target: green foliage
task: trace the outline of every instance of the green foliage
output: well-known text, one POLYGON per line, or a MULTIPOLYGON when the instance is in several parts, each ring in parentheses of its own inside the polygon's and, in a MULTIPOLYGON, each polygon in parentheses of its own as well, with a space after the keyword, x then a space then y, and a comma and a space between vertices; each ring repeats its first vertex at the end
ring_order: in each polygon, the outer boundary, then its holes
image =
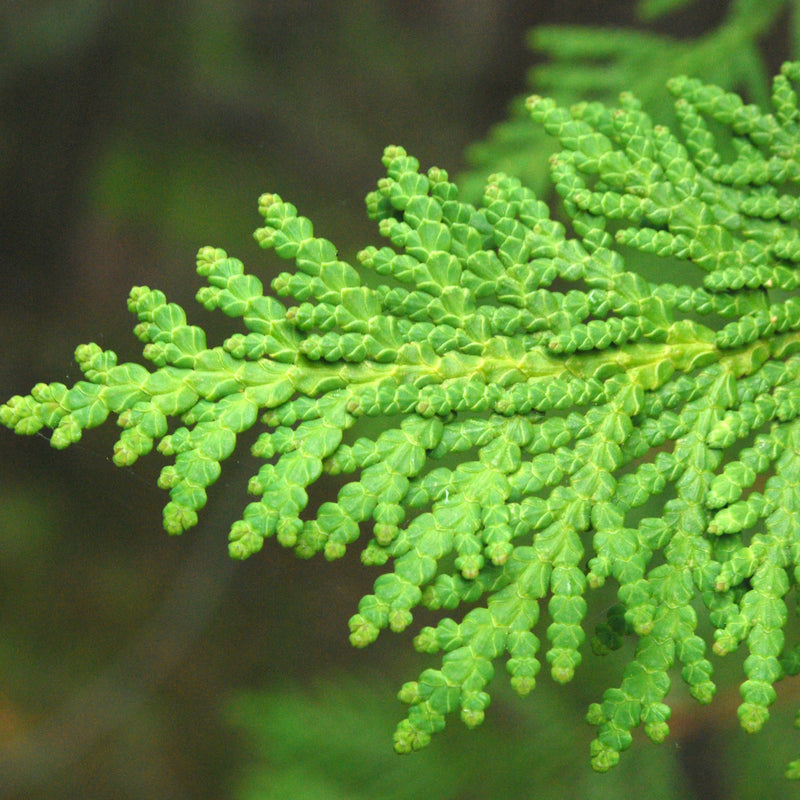
MULTIPOLYGON (((716 691, 707 642, 719 657, 746 648, 739 720, 748 732, 763 727, 780 678, 800 671, 800 644, 786 639, 787 598, 799 578, 800 305, 798 301, 800 140, 797 97, 800 63, 789 63, 774 80, 769 114, 716 87, 685 77, 670 81, 680 133, 653 124, 634 96, 624 93, 617 109, 589 102, 568 108, 535 96, 526 103, 531 119, 559 142, 550 170, 569 223, 562 222, 516 178, 494 174, 477 206, 463 201, 444 169, 421 170, 400 146, 384 151, 385 177, 367 198, 367 211, 392 246, 365 248, 353 267, 291 205, 272 193, 261 197, 259 243, 297 266, 271 282, 279 300, 222 249, 201 248, 196 267, 208 284, 196 297, 205 308, 241 318, 245 330, 214 346, 161 291, 136 286, 128 300, 149 367, 127 362, 91 343, 75 351, 85 379, 72 386, 44 384, 0 407, 0 422, 25 435, 50 427, 54 447, 66 447, 114 413, 122 430, 113 455, 117 465, 129 465, 155 447, 175 462, 163 468, 158 484, 171 492, 163 523, 170 534, 191 528, 240 433, 263 426, 251 451, 264 462, 248 485, 255 498, 229 531, 232 557, 252 556, 272 534, 303 557, 338 558, 362 536, 364 565, 387 567, 350 621, 352 644, 365 647, 385 629, 404 631, 418 606, 443 612, 437 625, 421 628, 413 642, 421 653, 442 653, 441 664, 401 687, 400 698, 411 707, 394 736, 398 752, 420 749, 455 711, 469 728, 483 722, 495 665, 504 662, 514 689, 523 696, 535 687, 543 655, 555 682, 569 682, 583 658, 590 591, 609 583, 617 597, 591 642, 597 656, 630 640, 636 647, 619 683, 589 708, 588 721, 597 727, 591 762, 601 772, 613 767, 639 725, 654 742, 668 736, 670 673, 677 667, 695 700, 708 704, 716 691), (309 509, 308 490, 323 473, 344 476, 336 498, 309 509)), ((800 759, 787 772, 800 777, 800 759)))

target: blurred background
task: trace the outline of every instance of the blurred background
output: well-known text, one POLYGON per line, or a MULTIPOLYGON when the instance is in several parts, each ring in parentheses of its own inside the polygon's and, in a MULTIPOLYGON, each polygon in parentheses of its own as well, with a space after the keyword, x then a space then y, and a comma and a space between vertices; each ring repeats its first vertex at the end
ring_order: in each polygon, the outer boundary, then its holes
MULTIPOLYGON (((688 704, 669 742, 659 748, 639 740, 613 775, 598 778, 589 769, 585 707, 604 687, 593 665, 572 686, 553 688, 548 677, 526 701, 510 697, 501 675, 484 728, 469 734, 455 719, 429 750, 401 760, 391 749, 391 734, 404 712, 394 693, 430 662, 412 652, 410 636, 384 636, 366 652, 351 650, 346 623, 376 575, 361 568, 356 550, 339 563, 301 562, 272 542, 245 564, 227 559, 226 532, 246 502, 245 486, 255 468, 244 452, 229 461, 196 530, 172 539, 160 528, 165 494, 154 485, 163 461, 156 455, 121 471, 109 461, 116 430, 112 424, 65 451, 54 452, 43 435, 25 439, 0 430, 0 800, 73 798, 418 798, 570 797, 737 798, 787 796, 781 770, 800 744, 780 735, 794 712, 780 706, 764 734, 748 740, 735 723, 736 696, 700 714, 688 704)), ((469 168, 465 150, 505 117, 512 99, 526 92, 526 72, 538 59, 526 48, 525 31, 543 24, 617 25, 686 39, 714 29, 730 6, 724 2, 675 3, 678 12, 646 25, 623 0, 363 2, 45 0, 0 3, 0 270, 1 398, 28 391, 38 380, 75 382, 74 346, 90 340, 134 360, 140 348, 124 305, 131 284, 158 286, 218 343, 231 326, 196 305, 195 251, 208 244, 227 249, 266 282, 282 266, 253 242, 258 194, 273 190, 296 205, 348 260, 378 236, 363 209, 363 198, 381 175, 380 154, 386 144, 401 144, 427 166, 444 166, 453 176, 469 168)), ((761 41, 770 69, 786 55, 785 17, 778 16, 761 41)), ((623 662, 613 655, 606 668, 612 676, 623 662)))

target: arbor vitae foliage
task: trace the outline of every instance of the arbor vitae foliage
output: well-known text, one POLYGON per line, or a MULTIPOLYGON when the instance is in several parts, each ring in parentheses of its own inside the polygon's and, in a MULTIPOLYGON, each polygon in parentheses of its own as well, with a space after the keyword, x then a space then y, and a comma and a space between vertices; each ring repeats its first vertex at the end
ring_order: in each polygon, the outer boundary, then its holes
MULTIPOLYGON (((425 746, 453 711, 471 728, 483 720, 494 670, 501 664, 522 696, 534 689, 543 657, 554 680, 567 683, 581 663, 632 641, 632 656, 618 683, 590 706, 587 718, 598 729, 590 757, 598 771, 613 767, 639 724, 655 742, 669 735, 669 682, 678 671, 698 703, 710 703, 715 693, 711 656, 746 649, 739 719, 748 732, 765 725, 779 679, 800 672, 800 645, 785 632, 800 573, 800 301, 796 292, 800 275, 800 115, 795 87, 800 81, 800 63, 788 63, 774 80, 771 110, 744 104, 738 96, 684 77, 671 80, 678 130, 655 126, 632 95, 621 95, 618 109, 591 102, 566 108, 536 96, 527 100, 528 112, 560 145, 550 167, 559 202, 552 210, 514 177, 492 175, 478 206, 463 201, 444 169, 426 171, 400 146, 385 149, 385 173, 366 206, 389 245, 362 249, 355 265, 342 261, 333 243, 314 236, 312 223, 274 193, 261 196, 259 243, 296 266, 272 280, 273 295, 238 260, 211 246, 200 250, 196 269, 208 281, 196 297, 203 306, 241 320, 243 331, 210 348, 204 332, 158 290, 135 286, 128 300, 148 365, 124 363, 95 344, 80 345, 75 356, 86 378, 72 386, 42 383, 0 407, 0 421, 23 435, 50 428, 54 447, 66 447, 113 414, 121 428, 114 463, 128 466, 155 447, 171 459, 158 480, 172 497, 164 510, 164 527, 172 534, 191 528, 240 433, 260 426, 252 454, 263 462, 248 484, 254 498, 230 530, 230 554, 248 558, 272 535, 303 557, 338 558, 360 541, 363 564, 381 573, 349 622, 354 646, 368 646, 385 628, 403 632, 419 606, 441 611, 439 624, 416 631, 415 648, 442 658, 399 692, 410 710, 395 734, 395 748, 402 753, 425 746), (337 496, 310 508, 307 491, 323 473, 343 476, 337 496), (594 590, 607 583, 616 598, 598 626, 585 625, 594 590)), ((800 759, 786 773, 800 778, 800 759)))

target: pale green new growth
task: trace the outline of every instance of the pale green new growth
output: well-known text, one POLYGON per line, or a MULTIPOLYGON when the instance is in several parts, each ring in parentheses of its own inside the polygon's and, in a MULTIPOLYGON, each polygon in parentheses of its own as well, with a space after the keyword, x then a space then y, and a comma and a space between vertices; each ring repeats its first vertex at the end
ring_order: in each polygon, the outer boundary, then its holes
MULTIPOLYGON (((566 109, 534 96, 528 112, 561 146, 550 166, 570 228, 515 179, 494 174, 478 207, 466 204, 441 168, 420 174, 417 161, 395 146, 383 154, 387 175, 367 198, 368 212, 394 247, 365 248, 353 267, 277 194, 261 197, 259 242, 297 265, 271 283, 285 303, 264 295, 262 283, 222 250, 202 248, 197 270, 210 284, 197 293, 202 305, 241 318, 247 331, 209 349, 202 331, 159 291, 135 287, 128 301, 151 368, 123 363, 96 345, 81 345, 75 355, 87 379, 72 387, 44 383, 0 408, 0 421, 22 434, 53 428, 52 445, 63 448, 114 412, 122 429, 113 460, 129 465, 155 445, 175 462, 162 470, 159 485, 171 491, 163 522, 171 534, 192 526, 239 435, 263 419, 253 454, 265 462, 249 483, 256 498, 230 530, 230 552, 237 559, 252 555, 271 534, 304 557, 321 551, 332 560, 364 534, 363 563, 387 568, 350 622, 352 643, 367 646, 384 629, 405 630, 416 606, 447 610, 438 625, 418 631, 416 649, 444 657, 399 693, 411 710, 396 732, 395 748, 403 752, 423 747, 455 711, 470 728, 482 722, 496 661, 503 661, 520 695, 534 689, 542 651, 554 680, 567 683, 582 660, 589 590, 612 583, 618 599, 597 631, 591 648, 599 655, 630 637, 637 645, 620 683, 589 709, 588 720, 598 727, 591 758, 598 771, 614 766, 638 725, 656 742, 668 736, 670 673, 677 664, 692 696, 708 704, 715 692, 705 634, 712 629, 715 654, 747 648, 739 718, 748 732, 765 724, 777 680, 800 671, 800 644, 785 640, 788 595, 800 577, 800 300, 796 294, 800 273, 800 113, 792 84, 800 81, 800 64, 787 64, 774 82, 771 114, 693 79, 672 80, 681 135, 654 125, 629 94, 615 111, 594 103, 566 109), (323 472, 351 476, 335 499, 309 510, 307 490, 323 472), (367 417, 380 417, 381 433, 367 437, 361 423, 367 417)), ((800 778, 800 759, 787 772, 800 778)))

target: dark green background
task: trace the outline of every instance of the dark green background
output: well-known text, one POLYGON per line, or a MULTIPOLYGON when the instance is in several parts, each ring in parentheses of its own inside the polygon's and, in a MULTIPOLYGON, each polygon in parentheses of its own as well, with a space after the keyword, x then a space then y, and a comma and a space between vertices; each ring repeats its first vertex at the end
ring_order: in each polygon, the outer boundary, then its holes
MULTIPOLYGON (((392 142, 454 174, 465 168, 464 148, 504 117, 508 101, 525 90, 525 72, 535 59, 524 49, 524 30, 541 23, 636 24, 630 2, 246 2, 58 2, 0 4, 0 270, 1 397, 27 392, 37 380, 72 382, 80 376, 71 358, 75 345, 92 340, 132 360, 140 349, 124 304, 131 284, 160 287, 218 342, 232 327, 196 306, 195 250, 206 243, 225 248, 266 281, 280 265, 252 242, 258 194, 275 190, 315 221, 317 234, 334 240, 346 259, 379 237, 363 212, 363 197, 381 175, 380 151, 392 142)), ((598 693, 589 675, 573 688, 538 691, 526 701, 497 701, 483 731, 466 734, 454 720, 437 755, 421 754, 396 763, 390 734, 403 709, 392 699, 398 687, 430 662, 410 654, 410 637, 385 636, 366 653, 349 648, 346 622, 375 576, 360 569, 356 553, 333 565, 300 562, 272 541, 248 563, 232 564, 226 556, 226 532, 246 501, 244 488, 253 469, 245 454, 228 462, 197 529, 173 540, 159 527, 165 495, 154 486, 162 461, 156 455, 123 472, 108 460, 116 431, 111 425, 64 452, 53 451, 44 437, 22 439, 0 430, 0 798, 228 798, 254 758, 269 758, 278 777, 313 756, 314 742, 295 754, 279 731, 255 755, 225 719, 229 698, 242 689, 270 689, 270 712, 336 740, 338 710, 356 762, 375 752, 375 765, 409 781, 408 797, 423 797, 420 777, 462 763, 467 775, 484 758, 493 764, 493 783, 443 783, 442 798, 502 797, 502 775, 513 773, 508 796, 565 797, 579 785, 598 798, 619 785, 590 774, 582 708, 598 693), (314 687, 320 704, 304 709, 288 686, 314 687), (542 750, 537 738, 558 735, 556 750, 542 750)), ((733 753, 746 745, 731 711, 701 717, 660 749, 639 740, 627 767, 631 791, 647 792, 646 781, 662 776, 665 797, 698 797, 698 777, 724 747, 707 733, 720 728, 733 753), (641 766, 658 749, 657 766, 641 766)), ((718 19, 726 3, 700 2, 656 28, 679 35, 697 35, 718 19)), ((309 766, 296 797, 324 798, 309 766)), ((796 743, 776 755, 769 775, 778 778, 796 743)), ((710 767, 706 798, 717 797, 716 768, 710 767)), ((777 722, 761 739, 779 736, 777 722)))

